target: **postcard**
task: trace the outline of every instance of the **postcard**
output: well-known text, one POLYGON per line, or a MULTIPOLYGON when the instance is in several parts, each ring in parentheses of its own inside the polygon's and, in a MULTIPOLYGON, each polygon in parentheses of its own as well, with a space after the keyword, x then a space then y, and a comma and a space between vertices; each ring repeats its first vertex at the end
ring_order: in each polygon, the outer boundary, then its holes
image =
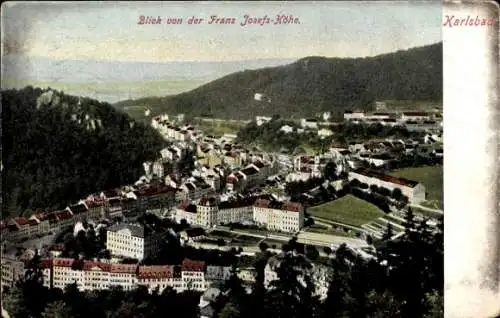
POLYGON ((263 2, 228 2, 7 2, 2 6, 2 170, 2 317, 294 317, 494 317, 499 308, 500 258, 498 203, 498 142, 497 113, 498 6, 488 3, 472 5, 453 3, 385 1, 263 2))

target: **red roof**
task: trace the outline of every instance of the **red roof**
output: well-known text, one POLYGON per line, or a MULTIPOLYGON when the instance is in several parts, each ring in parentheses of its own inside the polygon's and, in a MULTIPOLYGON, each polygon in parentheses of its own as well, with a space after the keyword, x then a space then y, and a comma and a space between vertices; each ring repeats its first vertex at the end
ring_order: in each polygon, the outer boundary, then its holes
POLYGON ((139 266, 138 273, 138 275, 140 279, 164 278, 173 278, 174 274, 174 266, 170 265, 158 265, 154 266, 139 266))
POLYGON ((40 222, 47 220, 48 220, 48 213, 42 212, 41 213, 37 213, 32 216, 36 217, 40 222))
POLYGON ((111 264, 110 271, 110 272, 115 273, 124 273, 135 274, 137 269, 137 265, 131 264, 111 264))
POLYGON ((46 269, 48 269, 52 267, 53 261, 50 259, 42 259, 40 264, 41 268, 46 269))
POLYGON ((258 199, 254 204, 254 206, 264 208, 268 208, 270 204, 270 201, 268 200, 262 199, 258 199))
POLYGON ((189 202, 188 201, 184 201, 176 207, 179 208, 177 209, 184 210, 189 204, 189 202))
POLYGON ((193 260, 185 259, 182 264, 182 271, 201 272, 203 272, 205 268, 205 262, 203 261, 197 261, 193 260))
POLYGON ((272 201, 264 199, 259 199, 255 202, 254 206, 262 208, 266 208, 279 210, 293 212, 299 212, 303 211, 303 206, 299 203, 291 202, 287 202, 281 203, 283 202, 272 201))
POLYGON ((98 268, 102 271, 104 271, 109 272, 111 268, 111 264, 109 263, 98 262, 90 261, 84 261, 83 266, 83 270, 85 271, 89 271, 97 267, 98 268))
POLYGON ((104 204, 105 200, 97 200, 93 199, 95 200, 86 200, 85 203, 89 209, 90 208, 101 206, 104 204))
POLYGON ((58 258, 53 260, 53 266, 56 267, 72 267, 73 263, 75 262, 74 259, 68 258, 58 258))
POLYGON ((72 213, 66 210, 62 210, 64 211, 56 212, 56 217, 57 215, 58 220, 68 220, 72 218, 73 217, 72 213))
POLYGON ((64 245, 65 244, 56 244, 51 246, 47 249, 50 251, 59 251, 61 252, 65 250, 64 245))
POLYGON ((19 226, 28 225, 30 221, 26 218, 15 218, 14 220, 15 224, 16 222, 19 226))
POLYGON ((304 209, 303 208, 302 204, 293 202, 288 202, 283 205, 283 210, 294 212, 300 212, 304 209))
POLYGON ((150 196, 167 193, 170 192, 174 192, 176 189, 170 186, 154 186, 144 189, 140 190, 139 193, 140 196, 150 196))

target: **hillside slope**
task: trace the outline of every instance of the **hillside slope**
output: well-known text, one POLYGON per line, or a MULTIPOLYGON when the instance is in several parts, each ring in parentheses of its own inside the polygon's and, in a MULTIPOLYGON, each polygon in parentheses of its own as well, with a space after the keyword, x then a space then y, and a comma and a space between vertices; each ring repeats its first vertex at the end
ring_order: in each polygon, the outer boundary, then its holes
POLYGON ((79 199, 93 192, 117 186, 134 181, 140 176, 143 162, 154 157, 164 144, 163 140, 153 129, 134 122, 129 116, 119 112, 106 103, 101 103, 95 100, 70 96, 53 90, 43 91, 38 88, 27 87, 21 90, 8 90, 2 92, 2 101, 3 165, 2 178, 3 202, 2 217, 21 215, 29 210, 64 207, 71 201, 79 199))
POLYGON ((218 118, 249 119, 257 115, 266 115, 279 114, 291 117, 309 116, 321 111, 330 111, 338 116, 345 110, 355 107, 365 109, 371 108, 374 100, 395 100, 442 101, 442 42, 432 45, 366 58, 339 58, 307 57, 287 65, 233 73, 187 92, 173 96, 145 98, 120 102, 114 105, 119 108, 130 106, 151 107, 153 115, 161 112, 176 113, 184 113, 189 116, 212 116, 218 118), (255 101, 254 93, 262 93, 265 97, 260 101, 255 101))

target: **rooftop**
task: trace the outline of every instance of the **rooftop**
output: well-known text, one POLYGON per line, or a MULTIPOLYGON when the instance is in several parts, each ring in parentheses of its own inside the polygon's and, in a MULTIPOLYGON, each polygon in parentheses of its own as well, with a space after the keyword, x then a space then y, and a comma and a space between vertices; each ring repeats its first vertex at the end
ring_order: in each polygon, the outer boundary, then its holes
POLYGON ((300 203, 290 202, 281 202, 263 199, 259 199, 255 202, 254 206, 264 208, 274 209, 287 211, 294 212, 298 212, 303 211, 303 207, 300 203))
POLYGON ((205 268, 206 265, 204 261, 200 261, 194 260, 185 259, 182 264, 182 271, 201 272, 203 272, 205 268))
POLYGON ((132 236, 144 238, 144 226, 137 224, 119 223, 109 227, 107 230, 111 232, 116 232, 127 229, 130 231, 132 236))
POLYGON ((419 182, 402 178, 392 176, 383 174, 369 169, 365 169, 361 168, 354 171, 356 173, 381 180, 387 182, 413 188, 420 183, 419 182))

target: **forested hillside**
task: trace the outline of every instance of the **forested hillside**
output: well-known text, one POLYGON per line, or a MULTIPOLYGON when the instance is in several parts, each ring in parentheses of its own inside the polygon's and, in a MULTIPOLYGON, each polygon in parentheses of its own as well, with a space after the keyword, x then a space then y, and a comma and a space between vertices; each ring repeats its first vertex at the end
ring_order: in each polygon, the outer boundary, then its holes
POLYGON ((173 96, 158 98, 154 97, 116 103, 115 107, 140 106, 151 107, 153 115, 161 112, 176 113, 184 113, 189 116, 198 116, 239 119, 249 119, 257 115, 269 115, 278 114, 289 117, 311 116, 318 112, 331 111, 337 118, 347 109, 355 108, 370 109, 376 100, 442 101, 442 43, 432 45, 366 58, 341 58, 307 57, 288 65, 233 73, 188 92, 173 96), (263 95, 260 101, 254 99, 255 92, 263 95))
POLYGON ((95 100, 65 95, 61 92, 30 87, 19 90, 2 91, 3 169, 2 177, 3 201, 2 218, 19 215, 28 214, 30 210, 65 207, 70 201, 76 200, 93 192, 135 181, 141 174, 142 162, 154 158, 165 142, 153 129, 137 123, 127 115, 116 110, 107 103, 101 103, 95 100))

